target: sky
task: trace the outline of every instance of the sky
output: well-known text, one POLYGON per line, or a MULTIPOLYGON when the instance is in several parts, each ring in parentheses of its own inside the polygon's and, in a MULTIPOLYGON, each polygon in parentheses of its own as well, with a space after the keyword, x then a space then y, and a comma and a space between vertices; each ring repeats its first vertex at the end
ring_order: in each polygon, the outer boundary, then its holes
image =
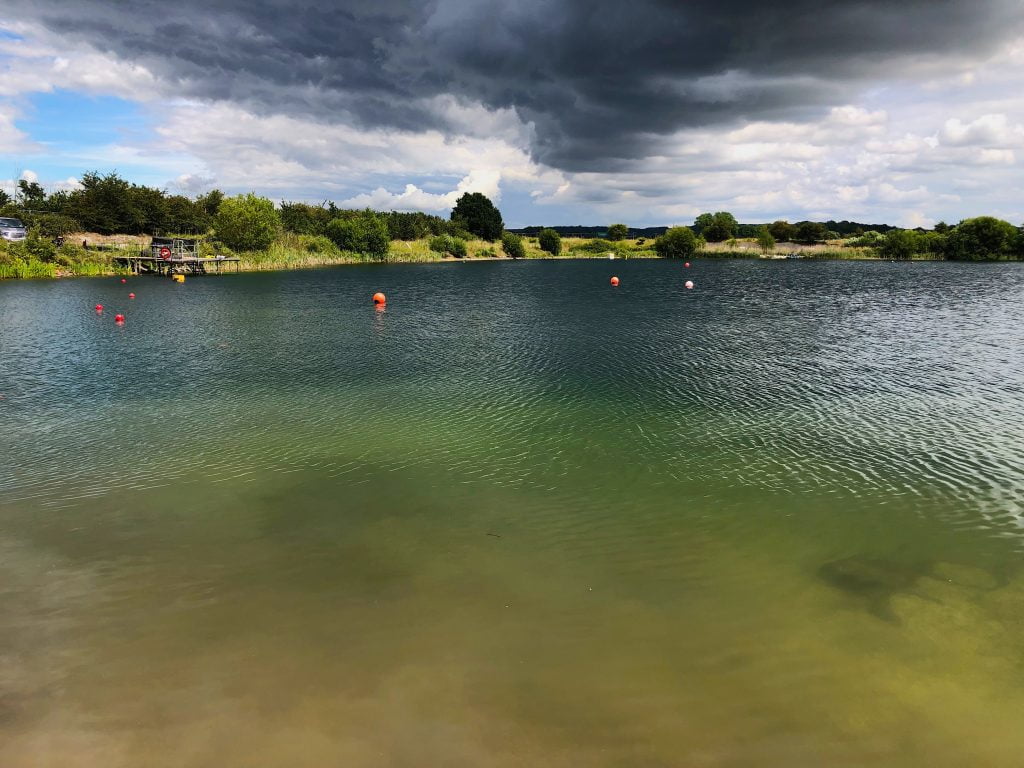
POLYGON ((986 213, 1024 224, 1024 0, 686 0, 355 0, 311 3, 300 0, 137 0, 5 0, 0 22, 0 187, 10 190, 19 177, 41 182, 48 190, 73 188, 84 171, 115 171, 129 180, 192 196, 217 187, 231 194, 252 191, 271 198, 390 210, 420 210, 444 216, 464 191, 482 192, 497 202, 508 226, 626 223, 637 227, 691 223, 700 212, 728 210, 745 222, 841 219, 924 227, 986 213))

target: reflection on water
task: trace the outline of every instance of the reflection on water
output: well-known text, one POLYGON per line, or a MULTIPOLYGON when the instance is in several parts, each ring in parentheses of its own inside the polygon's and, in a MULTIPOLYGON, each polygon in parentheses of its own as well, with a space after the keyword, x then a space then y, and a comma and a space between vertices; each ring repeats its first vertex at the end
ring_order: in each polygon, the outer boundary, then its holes
POLYGON ((185 289, 142 278, 123 330, 87 311, 97 301, 118 310, 120 283, 104 280, 0 285, 0 453, 10 457, 0 473, 0 766, 394 765, 507 766, 1018 765, 1023 751, 1024 574, 1018 566, 1024 514, 1024 365, 1014 329, 1024 307, 1024 271, 1016 265, 695 263, 699 289, 685 292, 676 263, 617 262, 620 289, 608 290, 606 264, 561 262, 358 268, 193 281, 185 289), (375 314, 368 297, 378 289, 389 295, 388 312, 375 314))

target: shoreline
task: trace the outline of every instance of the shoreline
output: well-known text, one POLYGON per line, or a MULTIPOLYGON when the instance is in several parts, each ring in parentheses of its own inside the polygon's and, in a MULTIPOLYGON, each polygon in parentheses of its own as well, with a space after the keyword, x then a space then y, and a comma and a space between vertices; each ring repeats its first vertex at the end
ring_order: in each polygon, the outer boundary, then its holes
MULTIPOLYGON (((346 257, 319 259, 304 259, 291 263, 261 263, 242 259, 238 264, 238 269, 228 272, 199 275, 194 277, 215 277, 246 273, 297 271, 348 266, 375 265, 428 264, 489 262, 566 261, 615 261, 648 260, 683 261, 652 255, 619 256, 613 257, 569 253, 565 254, 514 258, 506 256, 479 256, 460 258, 445 256, 432 259, 414 258, 389 258, 381 261, 346 257)), ((723 261, 728 260, 790 262, 858 261, 863 262, 889 262, 893 260, 880 257, 858 254, 789 256, 784 254, 755 255, 743 252, 719 251, 712 254, 705 253, 694 255, 691 260, 723 261)), ((111 268, 91 270, 83 273, 62 269, 54 265, 53 274, 35 274, 0 277, 0 282, 27 280, 57 280, 81 278, 124 277, 160 277, 156 274, 146 273, 136 274, 126 269, 111 268)), ((902 261, 908 262, 943 262, 949 260, 942 258, 916 258, 902 261)))

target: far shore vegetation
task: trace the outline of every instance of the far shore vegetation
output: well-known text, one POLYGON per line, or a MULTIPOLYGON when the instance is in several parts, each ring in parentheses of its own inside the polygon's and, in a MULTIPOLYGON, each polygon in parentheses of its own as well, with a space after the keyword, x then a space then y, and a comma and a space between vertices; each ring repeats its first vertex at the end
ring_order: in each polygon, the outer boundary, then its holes
POLYGON ((600 227, 534 227, 507 232, 500 212, 483 193, 463 194, 447 218, 418 213, 339 209, 334 203, 273 202, 253 194, 225 197, 218 189, 192 198, 128 182, 115 174, 86 173, 80 189, 49 193, 38 183, 21 180, 13 197, 0 190, 0 217, 21 219, 29 230, 25 241, 0 240, 0 279, 117 274, 114 255, 147 249, 152 236, 197 237, 200 256, 237 256, 244 271, 288 269, 366 262, 430 262, 453 260, 559 258, 765 258, 921 260, 1024 260, 1024 228, 989 216, 966 219, 953 226, 941 222, 932 229, 905 229, 845 221, 741 224, 729 212, 705 213, 688 226, 636 229, 619 222, 600 227))

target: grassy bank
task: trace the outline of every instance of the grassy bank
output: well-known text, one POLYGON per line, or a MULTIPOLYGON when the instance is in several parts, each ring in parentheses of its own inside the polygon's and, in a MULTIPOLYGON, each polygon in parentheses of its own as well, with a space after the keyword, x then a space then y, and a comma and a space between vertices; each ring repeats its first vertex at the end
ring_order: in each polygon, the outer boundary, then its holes
MULTIPOLYGON (((88 233, 74 233, 59 247, 39 237, 20 243, 0 242, 0 279, 116 275, 126 272, 115 264, 114 256, 121 253, 148 249, 150 237, 142 236, 100 236, 88 233)), ((220 254, 238 257, 241 271, 263 271, 301 269, 360 263, 425 263, 455 260, 451 256, 432 251, 428 239, 392 241, 385 259, 340 250, 325 237, 285 234, 264 251, 235 253, 210 241, 202 242, 200 253, 205 256, 220 254)), ((732 240, 707 244, 694 258, 797 258, 819 260, 872 260, 880 258, 874 248, 848 246, 839 241, 809 245, 782 243, 765 255, 754 240, 732 240)), ((561 252, 556 256, 541 250, 537 237, 524 237, 522 241, 527 259, 634 258, 657 258, 653 240, 635 239, 616 241, 570 237, 561 239, 561 252)), ((465 261, 508 258, 499 242, 468 240, 465 261)))

